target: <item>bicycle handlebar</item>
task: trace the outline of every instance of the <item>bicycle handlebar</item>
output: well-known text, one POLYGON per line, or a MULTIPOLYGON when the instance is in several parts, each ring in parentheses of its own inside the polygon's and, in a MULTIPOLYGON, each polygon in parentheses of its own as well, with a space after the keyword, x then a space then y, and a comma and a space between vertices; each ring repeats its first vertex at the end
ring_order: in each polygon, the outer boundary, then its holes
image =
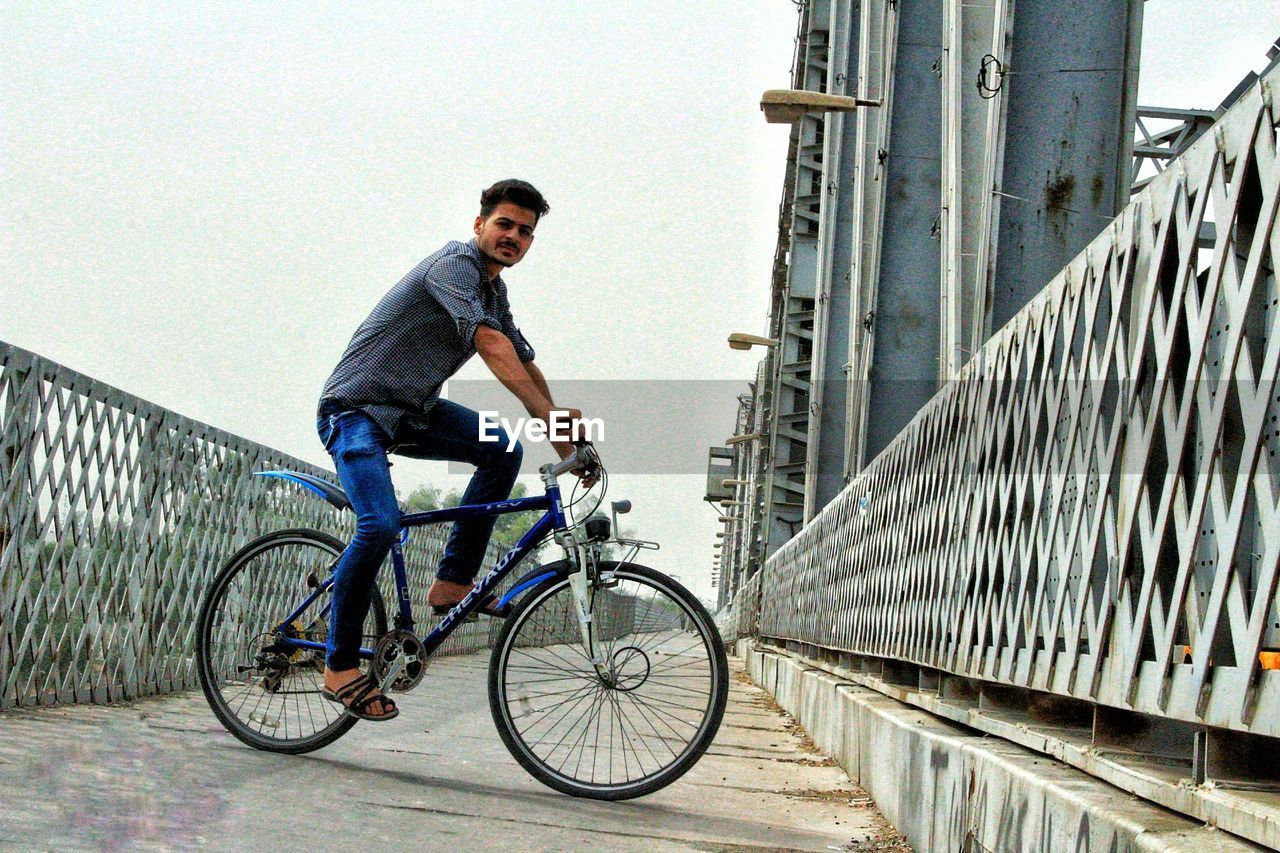
POLYGON ((551 476, 557 476, 585 465, 590 466, 599 464, 599 459, 589 441, 575 441, 575 451, 572 455, 551 466, 550 472, 551 476))

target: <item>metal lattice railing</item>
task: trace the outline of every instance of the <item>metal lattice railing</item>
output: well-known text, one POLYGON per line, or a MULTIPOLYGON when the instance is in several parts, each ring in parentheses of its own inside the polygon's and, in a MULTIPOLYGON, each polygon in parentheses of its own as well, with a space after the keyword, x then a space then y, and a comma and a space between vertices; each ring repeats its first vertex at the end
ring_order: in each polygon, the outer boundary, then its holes
MULTIPOLYGON (((210 579, 238 547, 261 534, 286 527, 312 527, 346 538, 352 518, 289 483, 253 477, 253 472, 284 467, 334 479, 334 475, 279 452, 178 415, 0 341, 0 707, 67 702, 106 702, 197 686, 193 650, 198 609, 210 579)), ((425 595, 448 530, 434 527, 415 531, 406 552, 415 607, 426 613, 425 595)), ((459 628, 439 653, 458 653, 486 647, 497 624, 483 620, 459 628)), ((379 579, 389 607, 394 598, 389 570, 379 579)))
POLYGON ((723 641, 727 645, 735 643, 739 639, 747 638, 758 633, 761 573, 757 573, 743 583, 735 592, 732 600, 725 606, 719 609, 715 616, 716 625, 723 641))
POLYGON ((760 634, 1209 726, 1280 737, 1280 673, 1264 667, 1267 650, 1280 648, 1277 577, 1280 560, 1280 302, 1274 266, 1280 252, 1276 90, 1280 73, 1272 72, 1238 100, 1217 124, 1139 193, 1130 206, 973 358, 868 468, 765 565, 761 596, 760 634))

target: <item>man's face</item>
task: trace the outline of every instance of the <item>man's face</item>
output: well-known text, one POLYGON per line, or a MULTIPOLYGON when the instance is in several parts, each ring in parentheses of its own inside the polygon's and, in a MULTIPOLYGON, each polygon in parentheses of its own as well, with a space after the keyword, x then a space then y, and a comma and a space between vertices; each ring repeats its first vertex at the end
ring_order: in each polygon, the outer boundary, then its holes
POLYGON ((509 267, 521 260, 533 242, 537 216, 533 211, 509 202, 500 202, 487 218, 477 216, 474 227, 478 247, 486 258, 504 267, 509 267))

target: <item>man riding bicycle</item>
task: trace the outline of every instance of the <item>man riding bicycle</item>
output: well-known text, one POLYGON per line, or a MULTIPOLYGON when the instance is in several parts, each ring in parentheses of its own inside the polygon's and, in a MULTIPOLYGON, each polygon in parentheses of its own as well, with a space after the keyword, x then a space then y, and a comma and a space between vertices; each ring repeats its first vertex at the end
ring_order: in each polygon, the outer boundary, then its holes
MULTIPOLYGON (((526 182, 514 179, 497 182, 483 192, 472 239, 465 243, 452 241, 422 261, 383 297, 357 330, 322 391, 316 427, 357 516, 356 532, 335 568, 324 677, 324 694, 364 720, 390 720, 399 714, 394 702, 357 668, 360 637, 377 571, 399 533, 400 511, 389 473, 388 452, 415 458, 466 462, 477 467, 461 501, 466 505, 508 499, 521 464, 523 449, 500 428, 486 423, 487 434, 498 440, 481 441, 480 414, 439 396, 440 387, 477 352, 496 378, 518 398, 532 417, 551 424, 554 412, 573 421, 581 417, 579 410, 556 406, 531 347, 513 320, 502 270, 519 262, 531 246, 537 222, 550 208, 539 191, 526 182)), ((456 521, 426 600, 438 612, 452 607, 471 591, 497 517, 491 516, 456 521)), ((563 460, 574 452, 571 442, 551 442, 563 460)), ((496 617, 493 599, 480 610, 496 617)))

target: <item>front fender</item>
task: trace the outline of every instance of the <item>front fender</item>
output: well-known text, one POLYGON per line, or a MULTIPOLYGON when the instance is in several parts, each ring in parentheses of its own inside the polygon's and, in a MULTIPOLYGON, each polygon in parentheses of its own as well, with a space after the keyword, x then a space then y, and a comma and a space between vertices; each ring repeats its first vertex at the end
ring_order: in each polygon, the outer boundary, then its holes
POLYGON ((572 566, 571 562, 566 559, 560 559, 540 566, 523 575, 500 600, 498 606, 500 610, 505 608, 519 595, 545 581, 569 575, 572 566))

